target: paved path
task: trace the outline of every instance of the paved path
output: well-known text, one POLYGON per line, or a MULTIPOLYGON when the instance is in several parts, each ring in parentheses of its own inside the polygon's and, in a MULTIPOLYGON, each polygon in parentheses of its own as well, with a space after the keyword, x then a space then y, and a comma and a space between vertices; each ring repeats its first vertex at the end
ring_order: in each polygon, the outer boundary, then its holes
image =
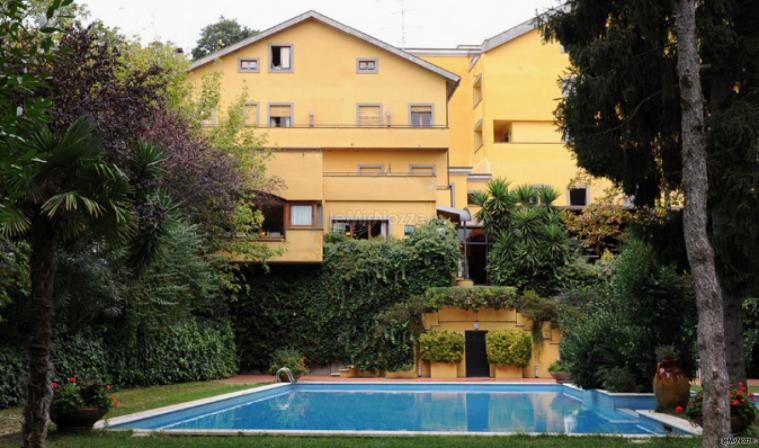
MULTIPOLYGON (((303 383, 312 382, 375 382, 379 383, 386 382, 407 382, 412 383, 435 382, 491 382, 496 383, 501 382, 540 383, 552 384, 556 382, 552 379, 530 378, 515 379, 477 378, 434 379, 430 378, 397 379, 391 378, 343 378, 325 375, 307 375, 299 378, 299 382, 303 383)), ((238 375, 221 381, 228 384, 243 384, 266 383, 274 381, 274 377, 270 375, 238 375)))

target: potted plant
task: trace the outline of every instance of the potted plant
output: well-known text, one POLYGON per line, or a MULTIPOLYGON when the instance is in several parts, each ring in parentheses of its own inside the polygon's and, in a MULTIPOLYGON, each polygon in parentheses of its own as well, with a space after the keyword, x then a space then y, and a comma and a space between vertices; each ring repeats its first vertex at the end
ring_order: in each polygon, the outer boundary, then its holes
POLYGON ((523 331, 516 329, 506 329, 502 330, 490 331, 486 336, 486 349, 488 361, 495 366, 495 374, 496 378, 523 378, 522 369, 528 365, 532 354, 532 340, 530 336, 523 331))
POLYGON ((569 381, 569 375, 564 368, 561 363, 562 362, 557 360, 550 365, 548 369, 549 374, 555 379, 558 384, 562 384, 569 381))
MULTIPOLYGON (((736 433, 742 433, 756 420, 757 412, 757 406, 753 403, 754 393, 747 393, 746 386, 740 381, 737 386, 733 384, 729 385, 730 414, 731 418, 731 432, 736 433)), ((702 413, 703 399, 703 391, 699 391, 689 403, 685 411, 686 416, 692 421, 698 425, 702 425, 703 417, 702 413)), ((682 412, 682 408, 678 407, 675 411, 678 413, 682 412)))
POLYGON ((305 357, 297 350, 293 348, 285 348, 283 349, 276 350, 272 356, 272 360, 270 366, 269 373, 273 375, 281 368, 286 367, 290 370, 294 377, 298 378, 303 375, 308 373, 309 371, 305 364, 305 357))
POLYGON ((673 410, 676 406, 685 407, 690 397, 690 384, 688 378, 679 366, 678 360, 679 360, 677 351, 670 345, 661 346, 656 348, 657 362, 657 369, 653 379, 653 388, 657 403, 657 410, 673 410))
POLYGON ((457 365, 463 358, 465 339, 462 334, 448 331, 431 331, 420 335, 419 339, 421 359, 430 362, 431 378, 457 378, 457 365))
POLYGON ((59 430, 90 430, 96 422, 102 418, 113 407, 118 407, 118 401, 111 393, 112 386, 94 383, 79 383, 76 377, 69 377, 65 383, 59 382, 52 382, 53 396, 50 408, 50 417, 59 430))

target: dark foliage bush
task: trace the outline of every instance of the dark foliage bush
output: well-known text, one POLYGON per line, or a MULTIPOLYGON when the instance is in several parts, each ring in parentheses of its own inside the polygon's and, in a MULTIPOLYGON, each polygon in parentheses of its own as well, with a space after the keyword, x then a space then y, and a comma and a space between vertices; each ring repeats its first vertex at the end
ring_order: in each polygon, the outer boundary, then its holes
POLYGON ((408 333, 387 327, 380 329, 378 322, 383 313, 434 286, 450 286, 458 267, 459 249, 456 234, 449 221, 435 220, 418 228, 408 239, 396 241, 341 241, 325 244, 323 265, 316 267, 272 266, 268 274, 259 269, 248 272, 250 294, 236 302, 231 313, 235 328, 242 369, 264 370, 268 368, 271 354, 280 348, 291 347, 303 353, 310 365, 321 365, 340 360, 354 364, 364 369, 386 368, 395 370, 410 365, 412 361, 408 333))
POLYGON ((22 404, 25 396, 26 373, 27 359, 23 353, 9 347, 0 347, 0 409, 22 404))
POLYGON ((687 277, 679 275, 672 267, 659 265, 651 245, 635 240, 627 242, 624 250, 614 264, 614 273, 607 284, 578 290, 566 296, 578 307, 574 312, 562 313, 560 319, 562 331, 561 358, 574 383, 586 388, 606 387, 611 390, 629 392, 650 391, 656 364, 656 347, 665 344, 671 345, 681 354, 680 365, 687 375, 695 374, 695 305, 692 295, 692 288, 687 277))

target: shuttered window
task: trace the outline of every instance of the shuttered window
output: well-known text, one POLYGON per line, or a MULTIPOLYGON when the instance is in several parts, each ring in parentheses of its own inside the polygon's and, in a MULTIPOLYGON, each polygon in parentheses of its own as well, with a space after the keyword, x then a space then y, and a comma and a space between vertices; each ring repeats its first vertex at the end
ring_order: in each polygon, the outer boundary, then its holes
POLYGON ((427 128, 432 126, 432 105, 412 105, 410 108, 410 123, 412 127, 421 128, 427 128))
POLYGON ((245 103, 243 110, 243 117, 245 126, 258 126, 258 103, 245 103))
POLYGON ((288 105, 270 105, 269 114, 269 127, 292 127, 292 106, 288 105))
POLYGON ((358 126, 382 126, 381 111, 381 107, 378 105, 359 105, 358 108, 358 126))

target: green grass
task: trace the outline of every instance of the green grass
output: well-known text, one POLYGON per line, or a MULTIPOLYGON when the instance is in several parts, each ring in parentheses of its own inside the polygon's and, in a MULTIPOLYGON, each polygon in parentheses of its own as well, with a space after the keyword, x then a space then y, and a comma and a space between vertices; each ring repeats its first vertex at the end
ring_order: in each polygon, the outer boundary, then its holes
MULTIPOLYGON (((612 437, 521 436, 499 437, 423 437, 415 438, 286 437, 264 436, 238 437, 173 437, 161 436, 137 437, 125 432, 100 432, 69 434, 58 433, 53 429, 50 433, 48 448, 109 448, 113 447, 156 448, 244 447, 271 448, 351 448, 359 446, 363 448, 384 448, 389 447, 428 448, 499 448, 503 447, 518 448, 610 448, 639 446, 657 448, 694 448, 700 446, 700 439, 671 438, 631 439, 612 437)), ((214 381, 121 390, 116 395, 121 405, 108 415, 112 417, 254 387, 254 385, 227 385, 214 381)), ((5 421, 5 431, 17 433, 0 437, 0 448, 15 448, 20 446, 20 408, 0 410, 0 435, 5 421)))
MULTIPOLYGON (((214 381, 197 382, 129 389, 124 389, 114 393, 119 402, 119 407, 110 411, 107 417, 113 417, 199 399, 232 392, 257 386, 252 384, 236 385, 229 385, 214 381)), ((0 436, 21 431, 21 408, 0 409, 0 436)))
MULTIPOLYGON (((127 433, 93 433, 80 435, 64 436, 52 435, 48 447, 53 448, 122 448, 126 447, 143 448, 198 448, 202 447, 225 448, 244 448, 249 447, 264 448, 397 448, 530 448, 607 448, 630 447, 673 448, 694 448, 700 446, 700 439, 657 438, 653 439, 631 439, 599 437, 585 437, 547 436, 534 437, 524 436, 498 437, 440 437, 384 438, 314 437, 275 437, 271 436, 229 437, 134 437, 127 433)), ((15 447, 19 445, 5 444, 0 439, 0 447, 5 448, 15 447)))

